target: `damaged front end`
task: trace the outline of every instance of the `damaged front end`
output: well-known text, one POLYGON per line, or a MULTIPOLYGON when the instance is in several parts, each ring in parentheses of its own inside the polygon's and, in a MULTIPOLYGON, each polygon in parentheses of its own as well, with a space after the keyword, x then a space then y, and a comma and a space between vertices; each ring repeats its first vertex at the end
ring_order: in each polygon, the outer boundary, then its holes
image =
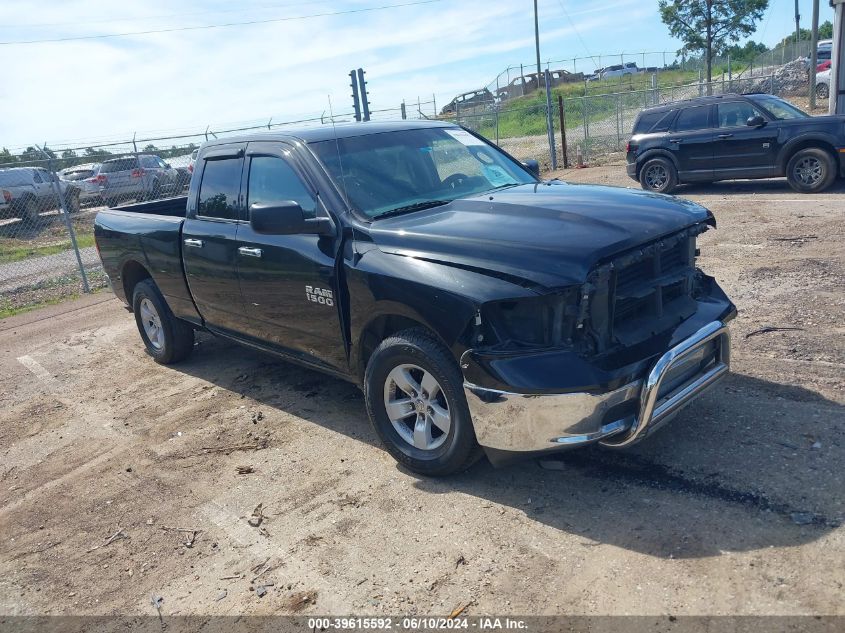
POLYGON ((735 316, 735 308, 713 279, 695 267, 696 237, 708 228, 703 222, 594 266, 584 284, 552 291, 537 297, 487 303, 481 307, 471 335, 472 345, 460 358, 467 396, 478 440, 496 462, 498 452, 530 452, 560 449, 595 442, 625 446, 638 440, 668 419, 727 371, 729 359, 729 337, 725 323, 735 316))

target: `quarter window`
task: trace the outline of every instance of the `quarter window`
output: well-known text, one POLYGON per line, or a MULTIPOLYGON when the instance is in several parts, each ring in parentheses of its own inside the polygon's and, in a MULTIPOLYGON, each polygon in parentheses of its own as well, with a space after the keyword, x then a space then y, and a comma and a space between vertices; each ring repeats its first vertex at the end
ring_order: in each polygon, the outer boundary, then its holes
POLYGON ((705 129, 709 127, 709 106, 701 106, 684 109, 680 112, 677 118, 675 126, 675 131, 690 131, 694 130, 705 129))
POLYGON ((268 156, 254 156, 251 160, 248 187, 248 206, 257 203, 268 205, 275 205, 291 200, 296 202, 302 207, 305 217, 316 217, 316 201, 288 163, 283 158, 268 156))
POLYGON ((243 159, 239 158, 225 158, 227 159, 207 160, 204 169, 199 194, 198 215, 207 217, 233 220, 238 218, 238 199, 240 188, 240 181, 243 159))

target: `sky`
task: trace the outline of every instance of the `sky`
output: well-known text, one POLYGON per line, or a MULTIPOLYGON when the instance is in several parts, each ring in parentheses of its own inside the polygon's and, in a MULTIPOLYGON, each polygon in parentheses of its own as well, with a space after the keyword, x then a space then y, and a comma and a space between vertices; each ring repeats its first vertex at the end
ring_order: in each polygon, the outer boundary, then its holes
MULTIPOLYGON (((461 92, 492 84, 507 67, 535 66, 533 0, 257 0, 148 0, 126 3, 105 0, 1 0, 0 15, 0 146, 15 151, 36 143, 58 148, 94 145, 111 141, 190 133, 257 124, 328 116, 330 109, 339 117, 352 111, 348 70, 365 68, 372 110, 395 109, 404 99, 412 110, 419 98, 427 115, 461 92), (255 23, 213 28, 205 27, 245 22, 255 23)), ((656 0, 539 0, 541 59, 555 67, 573 68, 587 73, 619 56, 642 63, 642 52, 668 51, 668 62, 681 45, 660 21, 656 0)), ((751 39, 773 45, 794 28, 794 0, 770 0, 770 8, 751 39)), ((812 0, 799 0, 803 28, 809 26, 812 0)), ((662 54, 646 55, 646 66, 662 66, 662 54)), ((832 9, 822 0, 820 21, 832 19, 832 9)))

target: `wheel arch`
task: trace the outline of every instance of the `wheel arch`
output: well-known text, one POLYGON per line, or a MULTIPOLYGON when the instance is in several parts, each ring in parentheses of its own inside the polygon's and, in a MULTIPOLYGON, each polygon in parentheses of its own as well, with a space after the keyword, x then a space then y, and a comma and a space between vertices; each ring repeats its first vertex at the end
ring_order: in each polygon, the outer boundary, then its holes
POLYGON ((129 259, 122 265, 120 276, 122 286, 127 303, 131 306, 133 297, 134 289, 138 283, 146 279, 152 279, 152 276, 146 267, 135 259, 129 259))
POLYGON ((651 149, 646 151, 640 156, 637 157, 636 168, 636 178, 639 180, 641 170, 644 164, 651 159, 660 157, 668 159, 679 173, 679 163, 676 157, 669 150, 661 149, 651 149))
POLYGON ((826 151, 834 161, 836 167, 837 154, 834 140, 825 136, 815 136, 800 137, 785 145, 780 154, 777 163, 778 175, 784 175, 786 172, 786 166, 790 159, 800 150, 811 148, 817 148, 826 151))
POLYGON ((409 311, 398 305, 392 307, 385 311, 375 315, 362 327, 355 346, 357 350, 355 371, 359 381, 363 381, 367 365, 372 354, 383 340, 401 331, 411 329, 423 329, 449 348, 449 345, 438 333, 422 316, 409 311))

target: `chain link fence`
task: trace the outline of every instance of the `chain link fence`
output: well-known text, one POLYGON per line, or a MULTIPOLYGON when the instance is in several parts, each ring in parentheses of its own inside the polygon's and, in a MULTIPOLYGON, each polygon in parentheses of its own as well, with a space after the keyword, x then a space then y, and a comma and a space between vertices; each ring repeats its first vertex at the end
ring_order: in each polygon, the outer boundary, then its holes
MULTIPOLYGON (((239 133, 281 130, 292 125, 324 125, 333 123, 330 114, 289 122, 205 130, 195 133, 100 143, 78 143, 55 146, 34 145, 12 151, 4 147, 0 152, 0 318, 31 308, 104 287, 106 283, 94 242, 93 221, 98 211, 109 206, 185 195, 191 180, 196 152, 203 141, 239 133)), ((391 108, 371 110, 371 120, 382 120, 434 118, 437 112, 435 102, 417 100, 391 108)), ((335 114, 335 123, 354 120, 353 113, 335 114)))

